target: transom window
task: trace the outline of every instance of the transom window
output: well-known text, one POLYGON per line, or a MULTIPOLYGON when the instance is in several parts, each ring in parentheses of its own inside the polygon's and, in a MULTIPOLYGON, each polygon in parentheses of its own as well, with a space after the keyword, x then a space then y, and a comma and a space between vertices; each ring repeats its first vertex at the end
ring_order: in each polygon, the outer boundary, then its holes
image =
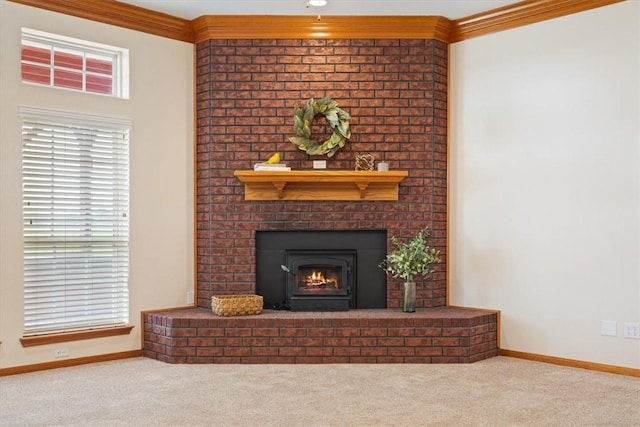
POLYGON ((54 87, 124 98, 128 98, 128 50, 120 48, 24 28, 22 28, 21 70, 23 82, 54 87))

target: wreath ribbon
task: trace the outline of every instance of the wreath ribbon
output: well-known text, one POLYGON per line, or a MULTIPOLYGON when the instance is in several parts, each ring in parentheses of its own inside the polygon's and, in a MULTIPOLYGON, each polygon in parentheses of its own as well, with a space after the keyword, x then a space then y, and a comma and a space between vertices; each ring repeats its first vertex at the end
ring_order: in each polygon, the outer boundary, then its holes
POLYGON ((350 115, 346 112, 338 107, 338 103, 327 96, 316 101, 312 97, 307 101, 304 107, 294 107, 294 129, 297 135, 289 138, 289 141, 297 145, 299 149, 306 152, 310 155, 321 155, 325 154, 330 158, 341 148, 345 145, 347 140, 352 136, 349 127, 350 115), (318 115, 323 115, 326 119, 333 130, 332 134, 328 139, 321 143, 311 138, 311 125, 314 117, 318 115))

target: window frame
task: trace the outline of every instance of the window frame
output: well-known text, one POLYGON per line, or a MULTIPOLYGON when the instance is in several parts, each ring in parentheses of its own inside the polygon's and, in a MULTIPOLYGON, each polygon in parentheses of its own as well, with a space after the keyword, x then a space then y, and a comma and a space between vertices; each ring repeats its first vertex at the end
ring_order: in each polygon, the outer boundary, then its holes
MULTIPOLYGON (((119 309, 119 313, 125 315, 117 322, 94 324, 89 324, 79 327, 41 328, 36 330, 28 327, 27 310, 27 249, 27 214, 23 208, 23 240, 24 244, 23 257, 25 277, 24 284, 25 299, 24 303, 25 317, 23 322, 24 332, 21 340, 22 346, 28 346, 105 336, 118 335, 129 333, 133 326, 128 326, 130 319, 129 284, 129 246, 130 242, 129 219, 129 208, 130 186, 129 182, 130 168, 130 133, 132 126, 132 120, 75 113, 36 108, 20 107, 22 135, 23 187, 22 199, 24 207, 28 198, 26 194, 25 174, 29 174, 29 168, 25 168, 25 148, 30 137, 25 137, 24 130, 28 123, 42 121, 44 127, 77 128, 83 130, 109 129, 115 132, 126 132, 124 148, 117 152, 124 155, 124 159, 117 162, 125 172, 125 193, 126 200, 119 199, 118 206, 125 207, 126 238, 125 261, 126 270, 125 289, 126 309, 119 309)), ((121 234, 119 240, 115 238, 110 240, 122 242, 121 234)), ((55 146, 55 140, 51 140, 50 144, 55 146)), ((94 142, 83 141, 93 146, 94 142)), ((123 197, 122 193, 118 193, 117 197, 123 197)), ((116 157, 111 160, 116 163, 116 157)), ((120 293, 117 298, 123 298, 120 293)), ((59 307, 66 307, 63 303, 59 307)), ((55 188, 55 184, 49 187, 55 188)), ((56 161, 51 159, 52 164, 56 161)))
POLYGON ((21 50, 24 45, 50 50, 50 58, 48 64, 30 61, 26 61, 21 58, 21 72, 24 65, 35 65, 41 67, 49 66, 49 84, 25 80, 21 75, 21 81, 26 84, 73 91, 95 95, 99 95, 124 99, 129 99, 129 50, 127 49, 46 32, 23 27, 21 31, 21 50), (112 60, 111 89, 111 94, 94 91, 87 91, 87 75, 97 76, 101 74, 87 70, 87 56, 96 56, 107 57, 112 60), (82 70, 72 69, 62 66, 56 66, 54 58, 56 52, 63 52, 67 50, 81 54, 83 59, 82 70), (78 73, 82 74, 82 89, 78 89, 61 85, 57 85, 54 76, 56 70, 78 73))

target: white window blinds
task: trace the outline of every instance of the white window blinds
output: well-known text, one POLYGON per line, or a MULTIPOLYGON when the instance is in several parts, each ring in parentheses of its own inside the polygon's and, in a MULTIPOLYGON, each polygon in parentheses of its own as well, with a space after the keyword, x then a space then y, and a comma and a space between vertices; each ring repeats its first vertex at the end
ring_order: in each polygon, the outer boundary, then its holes
POLYGON ((24 322, 25 336, 122 325, 128 323, 129 205, 129 132, 131 125, 128 121, 24 108, 21 110, 22 120, 24 276, 24 322))

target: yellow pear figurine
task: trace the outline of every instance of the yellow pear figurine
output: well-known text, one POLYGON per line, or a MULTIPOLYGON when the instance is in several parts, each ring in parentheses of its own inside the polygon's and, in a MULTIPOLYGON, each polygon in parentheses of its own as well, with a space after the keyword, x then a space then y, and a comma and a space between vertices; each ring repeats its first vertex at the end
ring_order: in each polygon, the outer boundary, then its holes
POLYGON ((276 153, 272 155, 265 163, 270 164, 275 164, 280 163, 280 154, 278 153, 276 153))

